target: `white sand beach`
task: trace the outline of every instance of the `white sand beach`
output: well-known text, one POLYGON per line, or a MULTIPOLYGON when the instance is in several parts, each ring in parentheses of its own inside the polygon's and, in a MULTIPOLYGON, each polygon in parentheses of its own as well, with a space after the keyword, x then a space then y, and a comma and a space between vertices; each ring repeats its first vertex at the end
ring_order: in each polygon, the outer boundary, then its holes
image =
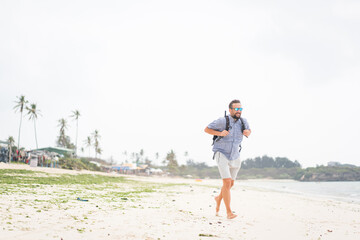
MULTIPOLYGON (((110 239, 252 239, 320 239, 349 240, 360 239, 360 204, 337 201, 330 199, 270 191, 236 185, 232 188, 232 209, 240 216, 231 220, 226 219, 225 206, 221 206, 221 217, 215 217, 215 205, 214 196, 219 192, 221 185, 221 180, 204 180, 200 182, 190 179, 151 177, 125 176, 134 180, 148 182, 180 184, 158 188, 155 192, 143 192, 139 198, 112 198, 104 199, 95 197, 86 202, 76 200, 75 196, 91 192, 97 189, 65 189, 67 186, 53 185, 30 188, 19 187, 16 191, 16 186, 12 186, 10 192, 1 192, 0 205, 0 239, 38 240, 59 239, 67 240, 82 239, 110 239), (69 197, 67 201, 56 201, 69 197)), ((0 163, 0 169, 21 169, 42 171, 53 174, 77 174, 82 173, 118 176, 118 174, 43 168, 31 168, 25 165, 7 164, 0 163)))

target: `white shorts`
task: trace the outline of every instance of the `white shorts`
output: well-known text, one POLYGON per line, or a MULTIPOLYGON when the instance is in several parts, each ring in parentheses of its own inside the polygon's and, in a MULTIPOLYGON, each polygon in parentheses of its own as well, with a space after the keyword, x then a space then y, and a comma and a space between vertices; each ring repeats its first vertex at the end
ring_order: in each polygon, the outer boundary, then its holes
POLYGON ((222 179, 228 178, 232 178, 232 180, 235 180, 239 170, 240 170, 241 164, 240 156, 238 159, 232 160, 228 160, 227 157, 223 154, 219 152, 216 152, 215 155, 215 159, 218 165, 219 172, 221 176, 222 179))

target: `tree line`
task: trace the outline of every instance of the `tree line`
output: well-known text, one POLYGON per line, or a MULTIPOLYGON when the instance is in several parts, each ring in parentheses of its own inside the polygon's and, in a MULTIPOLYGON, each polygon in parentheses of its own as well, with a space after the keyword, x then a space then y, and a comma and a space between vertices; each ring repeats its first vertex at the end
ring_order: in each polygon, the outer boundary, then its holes
POLYGON ((301 167, 300 163, 296 160, 292 161, 285 157, 277 157, 273 158, 266 155, 265 155, 261 157, 259 157, 246 159, 246 160, 242 162, 241 168, 243 169, 260 168, 299 168, 301 167))
MULTIPOLYGON (((34 132, 36 147, 38 150, 38 143, 36 127, 36 121, 40 115, 42 116, 41 112, 38 108, 36 103, 29 104, 29 102, 24 95, 20 95, 22 96, 17 96, 16 104, 14 107, 15 112, 20 112, 20 119, 18 135, 17 143, 17 147, 12 148, 15 142, 14 137, 9 135, 8 140, 10 147, 10 151, 18 149, 20 150, 21 131, 23 116, 24 111, 27 111, 25 115, 29 116, 29 120, 32 120, 34 124, 34 132)), ((77 156, 78 146, 78 127, 79 119, 81 115, 79 110, 74 110, 69 117, 76 122, 76 130, 75 143, 72 142, 70 137, 67 134, 67 130, 69 126, 67 118, 62 118, 58 120, 59 134, 56 138, 55 142, 57 147, 61 147, 70 149, 74 150, 75 156, 77 156)), ((90 148, 94 147, 95 153, 95 157, 96 159, 98 154, 102 155, 102 149, 100 146, 100 137, 99 130, 96 130, 90 134, 83 142, 86 148, 89 148, 89 158, 90 156, 90 148)), ((81 150, 84 152, 84 148, 82 146, 81 150)))
MULTIPOLYGON (((273 158, 265 155, 261 157, 250 158, 243 161, 241 165, 240 175, 242 174, 246 178, 264 178, 268 177, 275 178, 292 178, 298 173, 298 169, 302 169, 300 163, 296 160, 292 161, 285 157, 277 157, 273 158)), ((209 166, 204 162, 198 163, 193 160, 189 157, 185 165, 179 165, 177 159, 175 152, 172 150, 167 153, 165 160, 165 165, 163 168, 168 172, 173 175, 184 176, 184 177, 188 176, 204 178, 206 177, 213 178, 219 178, 219 175, 217 166, 209 166)), ((188 153, 185 153, 185 156, 188 156, 188 153)))

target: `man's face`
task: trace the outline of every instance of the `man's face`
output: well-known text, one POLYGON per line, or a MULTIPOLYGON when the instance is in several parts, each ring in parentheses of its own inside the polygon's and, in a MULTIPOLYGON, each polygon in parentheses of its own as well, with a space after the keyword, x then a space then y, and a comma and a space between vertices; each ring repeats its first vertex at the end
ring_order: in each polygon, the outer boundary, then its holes
POLYGON ((229 109, 230 115, 235 119, 240 119, 242 111, 242 105, 239 103, 233 103, 232 106, 233 107, 229 109))

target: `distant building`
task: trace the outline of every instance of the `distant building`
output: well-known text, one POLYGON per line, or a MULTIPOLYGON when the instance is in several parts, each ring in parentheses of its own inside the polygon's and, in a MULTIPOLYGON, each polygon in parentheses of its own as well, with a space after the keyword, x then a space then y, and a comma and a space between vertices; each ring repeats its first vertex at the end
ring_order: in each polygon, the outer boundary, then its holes
POLYGON ((8 141, 4 141, 0 140, 0 144, 3 144, 7 146, 8 144, 9 146, 9 142, 8 141))
POLYGON ((122 174, 131 174, 144 175, 157 174, 161 174, 164 172, 160 169, 154 169, 149 167, 149 165, 144 164, 139 166, 135 163, 124 163, 118 166, 112 166, 111 168, 112 170, 122 174))
POLYGON ((356 165, 350 164, 342 164, 339 162, 328 162, 327 166, 330 167, 356 167, 356 165))

